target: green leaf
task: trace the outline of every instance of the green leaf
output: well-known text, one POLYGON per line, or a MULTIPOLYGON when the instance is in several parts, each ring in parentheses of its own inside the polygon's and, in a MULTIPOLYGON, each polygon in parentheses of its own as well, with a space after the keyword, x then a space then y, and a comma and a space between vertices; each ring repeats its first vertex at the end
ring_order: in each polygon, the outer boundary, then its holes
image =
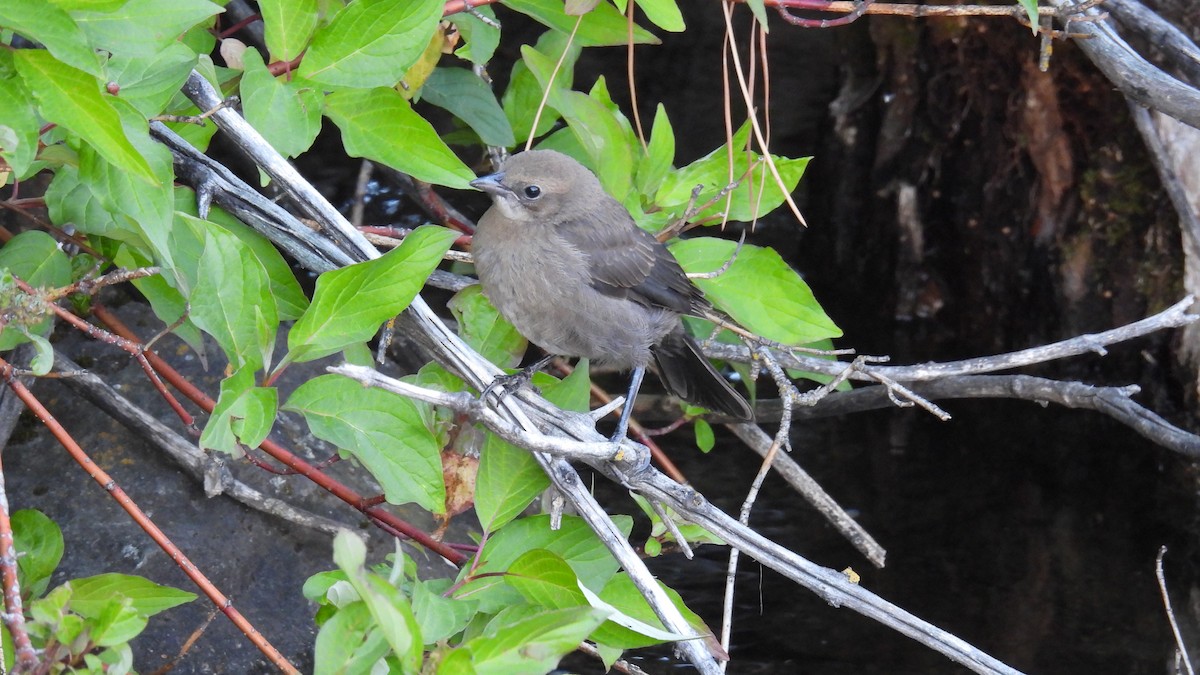
POLYGON ((395 85, 419 58, 429 43, 442 17, 444 0, 360 0, 351 4, 337 14, 331 23, 318 30, 300 67, 300 75, 309 80, 326 85, 364 88, 395 85))
POLYGON ((154 583, 142 577, 119 574, 104 574, 70 581, 72 591, 69 608, 85 617, 93 617, 115 598, 124 598, 129 600, 133 609, 142 616, 151 616, 194 600, 197 596, 192 593, 154 583))
POLYGON ((288 335, 289 361, 306 361, 332 354, 353 343, 367 341, 384 321, 395 316, 410 303, 457 236, 456 232, 436 226, 422 226, 407 236, 402 245, 377 259, 324 273, 318 279, 312 303, 288 335))
POLYGON ((447 639, 463 630, 475 615, 475 603, 443 596, 452 583, 448 578, 435 580, 414 582, 412 586, 412 601, 413 611, 421 630, 421 634, 426 644, 433 644, 447 639))
POLYGON ((14 73, 12 77, 0 78, 0 154, 12 169, 17 180, 22 180, 28 177, 28 173, 38 151, 39 124, 32 95, 18 76, 14 73))
POLYGON ((382 579, 364 569, 366 551, 365 544, 355 535, 343 529, 334 538, 334 561, 347 576, 367 607, 378 628, 397 657, 401 659, 405 672, 417 672, 421 660, 423 643, 417 623, 408 600, 395 588, 382 579))
MULTIPOLYGON (((802 278, 773 249, 744 245, 736 259, 725 273, 713 279, 698 278, 693 281, 710 300, 742 326, 761 336, 786 344, 800 345, 824 338, 841 336, 841 331, 825 313, 802 278)), ((676 241, 669 249, 687 271, 698 273, 711 272, 722 267, 733 255, 737 243, 705 236, 676 241)))
MULTIPOLYGON (((581 358, 569 375, 561 380, 555 380, 548 382, 541 381, 535 374, 534 384, 542 389, 543 396, 560 408, 577 412, 588 412, 591 392, 590 387, 589 361, 581 358)), ((540 373, 549 380, 553 380, 550 376, 540 373)))
POLYGON ((652 195, 656 193, 672 168, 675 152, 675 136, 664 107, 661 103, 657 107, 646 154, 638 164, 636 175, 637 190, 643 194, 652 195))
MULTIPOLYGON (((580 47, 597 46, 624 46, 628 40, 627 19, 611 5, 607 3, 601 3, 592 11, 583 16, 576 34, 575 41, 580 47)), ((563 33, 571 33, 580 17, 568 15, 561 0, 505 0, 504 4, 513 9, 531 17, 547 26, 563 33)), ((635 24, 633 32, 633 40, 635 44, 660 44, 659 39, 635 24)))
POLYGON ((320 130, 322 97, 312 84, 297 76, 286 82, 272 75, 256 50, 250 49, 244 53, 244 73, 240 89, 242 95, 246 120, 263 134, 272 147, 288 158, 294 157, 309 149, 320 130))
POLYGON ((372 665, 388 653, 388 644, 374 627, 374 622, 365 602, 358 601, 342 608, 322 624, 315 643, 314 675, 341 675, 358 672, 369 672, 372 665))
POLYGON ((702 452, 707 453, 711 451, 715 444, 715 438, 713 430, 710 424, 705 420, 701 418, 697 418, 693 422, 695 437, 697 446, 702 452))
MULTIPOLYGON (((751 132, 750 126, 747 122, 735 135, 731 145, 722 146, 708 155, 677 171, 669 172, 654 201, 666 211, 674 210, 681 214, 691 201, 692 190, 698 185, 704 185, 696 204, 701 205, 707 202, 732 181, 741 180, 736 189, 710 207, 701 211, 696 218, 712 216, 725 210, 729 198, 728 218, 734 221, 750 221, 772 211, 784 202, 785 197, 769 168, 757 153, 747 153, 745 147, 751 132), (731 172, 728 147, 732 147, 733 167, 731 172), (753 171, 748 170, 753 162, 755 166, 753 171)), ((809 158, 793 159, 772 155, 776 167, 789 194, 794 190, 806 168, 809 158)))
MULTIPOLYGON (((269 293, 277 306, 280 320, 294 320, 300 317, 308 305, 308 301, 289 265, 277 248, 265 237, 218 207, 214 206, 209 211, 207 222, 229 232, 240 240, 266 271, 270 286, 269 293)), ((196 217, 196 203, 193 193, 185 188, 178 188, 175 194, 176 209, 196 217)))
POLYGON ((50 288, 65 286, 71 282, 71 267, 70 262, 53 237, 41 231, 29 231, 20 233, 11 239, 0 248, 0 269, 8 270, 33 287, 50 288))
MULTIPOLYGON (((487 64, 494 54, 500 39, 500 29, 483 21, 471 13, 461 12, 445 18, 457 27, 463 38, 463 45, 455 51, 455 55, 479 65, 487 64)), ((495 20, 494 10, 489 5, 476 6, 476 12, 490 19, 495 20)))
POLYGON ((92 47, 102 49, 116 55, 136 57, 149 57, 176 41, 185 31, 202 22, 211 25, 211 17, 223 11, 220 6, 206 0, 130 0, 112 11, 72 10, 71 15, 86 34, 92 47))
POLYGON ((203 247, 194 275, 188 278, 193 290, 188 295, 191 311, 189 316, 196 325, 216 339, 235 368, 249 366, 252 370, 266 366, 270 363, 279 321, 266 271, 251 250, 239 239, 228 232, 205 221, 180 213, 176 221, 202 233, 203 247))
POLYGON ((473 665, 470 651, 464 648, 460 648, 443 653, 438 663, 437 675, 477 675, 473 665))
POLYGON ((21 327, 22 334, 28 339, 35 349, 35 353, 30 362, 30 370, 36 376, 45 376, 52 370, 54 361, 54 352, 49 340, 39 333, 32 333, 29 328, 21 327))
POLYGON ((138 613, 131 605, 127 599, 121 600, 114 600, 109 603, 89 622, 90 639, 99 646, 104 647, 126 643, 141 633, 145 628, 148 622, 146 617, 138 613))
POLYGON ((236 456, 242 456, 237 443, 253 448, 258 446, 268 435, 274 423, 278 405, 278 393, 275 388, 255 387, 253 367, 243 367, 221 382, 219 398, 199 440, 200 447, 204 449, 214 449, 236 456))
POLYGON ((289 61, 299 56, 307 46, 316 29, 319 17, 317 0, 259 0, 258 7, 263 18, 265 39, 271 59, 275 61, 289 61))
POLYGON ((423 100, 449 111, 473 129, 487 145, 510 147, 516 143, 509 122, 491 90, 480 78, 467 69, 442 67, 434 70, 421 88, 421 95, 423 100))
POLYGON ((80 230, 112 237, 135 245, 157 264, 172 268, 176 262, 170 243, 173 226, 173 172, 171 154, 162 146, 155 143, 143 154, 157 177, 157 182, 150 187, 118 166, 108 161, 91 147, 81 147, 79 159, 79 180, 88 189, 108 216, 101 216, 99 223, 102 232, 92 232, 90 223, 75 221, 80 230))
POLYGON ((637 5, 644 12, 650 21, 664 30, 671 32, 682 32, 685 28, 685 24, 676 0, 638 0, 637 5))
POLYGON ((68 13, 54 3, 43 0, 6 0, 0 4, 0 26, 14 31, 45 46, 51 55, 63 63, 90 73, 99 73, 100 59, 88 44, 86 36, 68 13))
POLYGON ((576 575, 569 565, 559 556, 544 549, 532 549, 523 554, 509 566, 505 581, 522 595, 529 602, 553 609, 587 605, 587 601, 579 589, 576 575))
POLYGON ((40 50, 19 50, 14 56, 17 69, 38 101, 46 118, 76 133, 96 149, 105 158, 125 171, 153 184, 161 183, 147 161, 128 139, 120 115, 100 92, 98 81, 92 76, 56 60, 50 53, 40 50))
POLYGON ((750 7, 752 13, 764 31, 769 31, 769 25, 764 0, 746 0, 746 4, 750 7))
MULTIPOLYGON (((535 134, 533 128, 533 121, 543 98, 544 90, 524 59, 515 64, 511 73, 509 83, 502 98, 502 105, 518 143, 523 142, 531 136, 538 137, 548 132, 560 117, 551 104, 541 114, 535 134)), ((555 86, 565 89, 572 87, 575 64, 581 53, 581 48, 575 43, 568 44, 566 36, 555 31, 549 31, 540 37, 533 50, 551 63, 557 63, 562 57, 562 65, 555 80, 555 86)))
POLYGON ((395 90, 387 88, 335 92, 326 98, 326 113, 342 132, 343 143, 348 154, 378 161, 421 180, 464 190, 475 175, 444 143, 430 124, 411 109, 410 104, 395 90))
POLYGON ((105 79, 118 85, 117 97, 127 102, 148 118, 159 114, 177 93, 197 63, 196 53, 182 43, 172 42, 161 50, 147 56, 113 55, 104 66, 105 79))
POLYGON ((517 516, 544 490, 549 486, 549 480, 530 452, 509 443, 489 432, 486 436, 481 450, 480 463, 476 479, 475 508, 479 521, 485 532, 494 532, 508 523, 517 516))
POLYGON ((1038 0, 1018 0, 1019 4, 1025 9, 1029 20, 1031 29, 1034 35, 1038 34, 1039 16, 1038 0))
POLYGON ((439 444, 427 425, 417 405, 408 399, 376 388, 366 388, 355 381, 337 375, 325 375, 306 382, 289 397, 284 408, 304 414, 313 435, 336 445, 359 460, 381 485, 388 502, 395 504, 414 502, 434 513, 444 513, 445 495, 439 444))
MULTIPOLYGON (((601 588, 616 571, 617 564, 608 551, 582 519, 572 516, 564 516, 559 531, 550 530, 549 515, 539 515, 512 521, 495 533, 486 543, 480 557, 484 562, 475 571, 465 570, 459 576, 472 578, 458 590, 455 596, 480 600, 479 612, 493 613, 512 603, 520 601, 520 596, 498 576, 481 577, 480 574, 503 572, 518 558, 530 549, 543 548, 563 558, 585 584, 594 589, 601 588)), ((626 538, 633 524, 628 516, 613 516, 618 528, 626 538)))
POLYGON ((20 588, 30 597, 35 598, 39 597, 45 592, 51 576, 61 560, 64 548, 64 543, 61 531, 55 522, 40 512, 32 509, 23 509, 12 514, 11 521, 14 540, 13 545, 17 556, 20 588))
POLYGON ((604 612, 585 607, 579 607, 542 613, 530 618, 503 627, 495 636, 476 638, 464 644, 472 653, 475 671, 480 675, 506 675, 515 673, 549 672, 564 655, 572 651, 604 620, 604 612))
POLYGON ((519 364, 528 344, 525 338, 507 321, 498 312, 483 293, 479 284, 474 284, 459 291, 447 304, 458 324, 458 332, 465 342, 489 361, 503 368, 513 368, 519 364))

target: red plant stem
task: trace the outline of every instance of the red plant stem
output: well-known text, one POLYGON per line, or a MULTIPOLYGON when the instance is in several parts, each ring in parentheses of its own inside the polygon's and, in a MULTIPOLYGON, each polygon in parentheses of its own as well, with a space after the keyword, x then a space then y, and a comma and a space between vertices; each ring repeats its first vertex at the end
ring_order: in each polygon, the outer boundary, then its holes
POLYGON ((12 390, 51 432, 77 463, 99 484, 109 493, 126 512, 176 563, 203 592, 247 637, 276 667, 286 673, 299 675, 299 671, 233 606, 232 601, 223 594, 149 518, 110 476, 96 464, 31 392, 14 376, 14 368, 0 357, 0 375, 12 390))
MULTIPOLYGON (((404 521, 380 506, 371 504, 369 498, 365 498, 311 464, 293 454, 282 446, 268 440, 262 443, 259 447, 278 461, 320 486, 365 515, 383 529, 394 536, 402 535, 435 552, 456 565, 463 565, 469 558, 411 524, 404 521)), ((144 355, 158 373, 186 397, 208 412, 213 410, 216 402, 193 385, 153 352, 146 349, 144 355)), ((96 305, 92 309, 93 314, 114 333, 128 340, 136 342, 139 337, 106 308, 96 305)))
POLYGON ((27 672, 38 665, 37 652, 33 647, 25 627, 25 621, 17 572, 16 554, 10 518, 10 510, 4 485, 3 470, 0 466, 0 570, 2 574, 5 611, 2 620, 12 636, 16 661, 13 672, 27 672))

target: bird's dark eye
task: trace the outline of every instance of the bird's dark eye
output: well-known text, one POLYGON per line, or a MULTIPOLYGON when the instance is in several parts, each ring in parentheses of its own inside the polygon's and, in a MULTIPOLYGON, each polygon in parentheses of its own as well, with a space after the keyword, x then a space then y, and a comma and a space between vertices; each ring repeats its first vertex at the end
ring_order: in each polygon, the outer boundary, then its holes
POLYGON ((530 199, 536 199, 540 197, 542 193, 541 188, 536 185, 531 185, 524 188, 523 192, 526 197, 530 199))

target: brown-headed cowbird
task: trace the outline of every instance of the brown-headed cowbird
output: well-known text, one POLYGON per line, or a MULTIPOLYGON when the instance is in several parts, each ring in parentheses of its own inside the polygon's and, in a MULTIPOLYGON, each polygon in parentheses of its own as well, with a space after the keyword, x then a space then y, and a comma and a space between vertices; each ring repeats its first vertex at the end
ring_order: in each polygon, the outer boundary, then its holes
POLYGON ((498 311, 526 337, 551 354, 583 357, 633 371, 630 390, 613 441, 620 441, 625 435, 630 411, 646 367, 653 361, 666 388, 686 401, 747 421, 753 419, 750 406, 702 355, 696 341, 684 331, 679 315, 702 315, 714 311, 665 246, 652 235, 638 227, 626 209, 604 191, 596 175, 575 160, 556 151, 536 150, 513 155, 497 172, 473 181, 471 185, 490 194, 493 204, 480 220, 471 246, 477 272, 484 291, 498 311))

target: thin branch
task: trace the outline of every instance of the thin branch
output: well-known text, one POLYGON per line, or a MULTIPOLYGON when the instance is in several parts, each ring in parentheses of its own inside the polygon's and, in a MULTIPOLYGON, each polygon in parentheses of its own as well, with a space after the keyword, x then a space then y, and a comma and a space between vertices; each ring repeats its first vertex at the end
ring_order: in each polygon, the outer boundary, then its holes
POLYGON ((1162 545, 1156 557, 1155 571, 1165 611, 1176 642, 1176 647, 1186 670, 1189 675, 1196 675, 1190 659, 1173 610, 1166 584, 1163 566, 1163 559, 1167 551, 1167 546, 1162 545))

